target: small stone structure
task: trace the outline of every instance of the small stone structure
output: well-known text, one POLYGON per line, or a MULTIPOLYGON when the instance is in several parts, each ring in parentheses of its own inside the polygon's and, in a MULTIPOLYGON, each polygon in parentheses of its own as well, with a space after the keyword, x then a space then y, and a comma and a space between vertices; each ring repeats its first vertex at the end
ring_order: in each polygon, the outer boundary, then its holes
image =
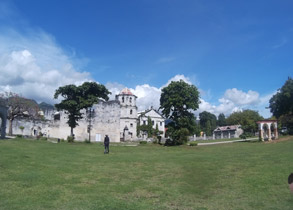
POLYGON ((1 129, 1 134, 0 138, 3 139, 4 139, 6 134, 6 130, 7 114, 8 109, 5 105, 1 104, 0 105, 0 114, 1 122, 1 126, 0 131, 1 129))
POLYGON ((263 141, 266 139, 269 141, 271 141, 273 139, 278 139, 278 133, 277 124, 277 120, 262 120, 257 122, 259 130, 259 138, 262 142, 263 141))
POLYGON ((240 125, 231 125, 229 126, 225 126, 217 127, 213 132, 213 139, 221 139, 225 138, 226 139, 235 138, 239 138, 239 137, 243 132, 240 125))

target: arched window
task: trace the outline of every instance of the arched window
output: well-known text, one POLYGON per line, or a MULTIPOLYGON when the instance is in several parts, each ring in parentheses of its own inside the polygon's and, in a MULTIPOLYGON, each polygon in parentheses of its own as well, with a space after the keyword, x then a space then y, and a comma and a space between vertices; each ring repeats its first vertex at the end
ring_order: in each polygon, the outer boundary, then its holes
POLYGON ((131 108, 130 113, 131 116, 133 112, 131 108))
POLYGON ((130 97, 129 100, 130 103, 132 103, 132 97, 130 97))
POLYGON ((124 97, 122 97, 122 103, 124 103, 124 97))

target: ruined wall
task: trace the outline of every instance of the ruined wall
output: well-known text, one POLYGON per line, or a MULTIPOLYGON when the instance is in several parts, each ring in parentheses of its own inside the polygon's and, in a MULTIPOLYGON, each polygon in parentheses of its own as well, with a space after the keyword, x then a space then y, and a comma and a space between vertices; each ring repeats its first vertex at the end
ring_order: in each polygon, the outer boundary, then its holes
MULTIPOLYGON (((114 101, 104 102, 102 101, 97 104, 93 106, 94 113, 92 119, 91 141, 94 142, 98 139, 103 141, 105 135, 107 134, 110 138, 111 142, 120 142, 120 105, 119 101, 114 101)), ((13 133, 31 136, 37 136, 41 132, 44 136, 56 138, 65 139, 70 135, 70 128, 67 123, 67 115, 63 112, 58 112, 60 115, 60 119, 54 119, 54 112, 56 117, 56 111, 45 112, 45 120, 35 120, 19 119, 15 119, 13 123, 13 133), (19 127, 24 126, 24 128, 22 131, 19 127)), ((78 126, 74 128, 75 140, 83 141, 90 138, 87 130, 89 123, 89 119, 86 114, 86 110, 83 110, 84 118, 78 121, 78 126)))

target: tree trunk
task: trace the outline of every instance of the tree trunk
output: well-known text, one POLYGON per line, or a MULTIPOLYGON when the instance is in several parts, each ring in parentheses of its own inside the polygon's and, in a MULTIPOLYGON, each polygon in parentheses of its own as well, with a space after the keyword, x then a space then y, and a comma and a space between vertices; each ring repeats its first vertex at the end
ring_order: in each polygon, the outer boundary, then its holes
POLYGON ((73 131, 73 127, 71 127, 71 134, 69 134, 73 137, 74 136, 73 131))
POLYGON ((9 120, 9 135, 12 136, 13 135, 12 128, 12 124, 13 120, 9 120))

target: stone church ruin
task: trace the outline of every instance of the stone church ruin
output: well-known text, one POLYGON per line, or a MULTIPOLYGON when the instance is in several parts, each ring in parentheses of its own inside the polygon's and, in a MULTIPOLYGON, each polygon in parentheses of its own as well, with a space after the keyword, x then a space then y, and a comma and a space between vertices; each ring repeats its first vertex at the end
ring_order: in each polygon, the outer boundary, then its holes
MULTIPOLYGON (((138 116, 136 103, 137 97, 128 88, 124 88, 120 93, 116 95, 115 100, 105 101, 100 101, 87 110, 82 110, 83 115, 83 119, 78 121, 78 126, 74 128, 75 140, 80 141, 91 140, 91 142, 102 142, 106 134, 109 136, 112 142, 128 141, 137 140, 137 128, 138 120, 142 120, 138 116)), ((46 110, 42 112, 43 120, 20 118, 15 119, 12 125, 14 134, 20 134, 26 136, 31 136, 35 137, 42 136, 63 139, 67 139, 70 133, 70 128, 67 123, 67 115, 64 111, 46 110)), ((164 124, 164 118, 162 118, 159 127, 163 134, 165 129, 164 124)))

